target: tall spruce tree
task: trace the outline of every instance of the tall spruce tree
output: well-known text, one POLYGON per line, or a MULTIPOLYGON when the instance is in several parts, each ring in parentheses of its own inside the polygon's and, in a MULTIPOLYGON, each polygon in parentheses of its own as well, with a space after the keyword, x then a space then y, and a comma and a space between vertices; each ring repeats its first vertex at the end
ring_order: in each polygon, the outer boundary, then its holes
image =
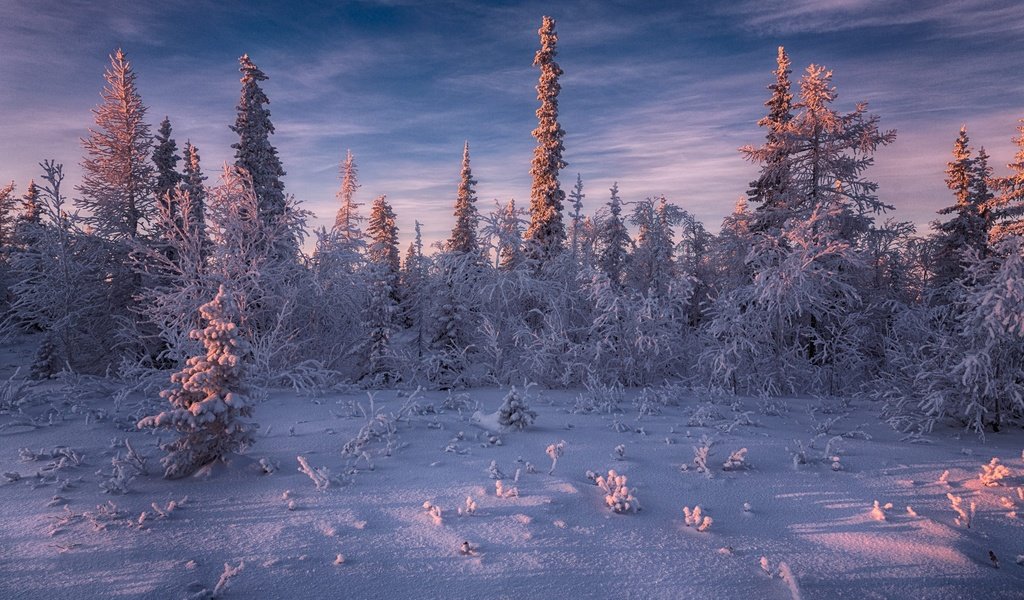
POLYGON ((477 236, 477 230, 479 223, 479 216, 476 205, 476 196, 474 188, 477 181, 473 178, 470 163, 469 145, 467 140, 464 146, 460 179, 454 210, 455 224, 447 244, 447 249, 452 252, 465 253, 472 253, 479 252, 479 244, 477 236))
MULTIPOLYGON (((182 181, 182 175, 177 171, 178 164, 182 157, 177 154, 177 144, 171 136, 172 128, 169 119, 166 115, 159 127, 154 139, 153 162, 156 168, 156 178, 154 192, 158 203, 168 203, 172 201, 175 187, 182 181)), ((177 211, 172 206, 167 209, 169 213, 173 214, 177 211)))
POLYGON ((207 197, 207 190, 204 182, 208 178, 202 173, 198 148, 186 141, 185 150, 185 160, 181 185, 182 190, 189 195, 189 213, 186 218, 189 225, 205 237, 205 209, 207 197))
POLYGON ((81 164, 83 172, 82 183, 76 188, 80 196, 76 204, 87 216, 83 219, 99 236, 112 240, 127 240, 137 238, 144 223, 148 221, 153 211, 153 168, 150 158, 152 139, 149 126, 145 120, 147 110, 136 87, 136 75, 122 50, 118 49, 110 58, 111 64, 105 73, 106 85, 102 92, 103 103, 93 110, 96 126, 82 142, 86 155, 81 164))
POLYGON ((362 243, 362 233, 360 229, 360 224, 363 220, 358 210, 361 205, 355 201, 355 194, 359 186, 357 169, 352 152, 348 150, 344 161, 340 167, 340 171, 342 182, 336 196, 340 204, 336 216, 333 231, 341 236, 342 240, 350 246, 355 246, 362 243))
POLYGON ((520 218, 520 212, 516 207, 514 199, 510 199, 503 208, 498 229, 496 253, 496 260, 498 267, 504 270, 512 269, 520 264, 522 257, 522 222, 520 218))
POLYGON ((565 133, 558 121, 558 95, 560 91, 559 76, 564 73, 555 61, 557 41, 554 19, 544 15, 539 32, 541 46, 535 56, 533 65, 541 69, 537 89, 540 106, 537 110, 538 126, 532 133, 537 142, 532 162, 531 173, 532 178, 530 212, 531 220, 525 235, 527 256, 542 265, 562 250, 566 236, 562 216, 563 203, 565 195, 558 178, 560 170, 568 164, 562 159, 565 133))
POLYGON ((953 159, 946 164, 946 186, 953 192, 955 203, 938 211, 941 215, 954 215, 944 223, 936 221, 932 224, 937 236, 936 244, 935 273, 933 285, 940 289, 963 275, 964 261, 970 250, 983 255, 988 242, 987 209, 984 198, 989 196, 986 184, 980 184, 976 181, 979 176, 978 159, 973 157, 966 126, 962 126, 953 147, 953 159))
POLYGON ((569 196, 572 204, 572 221, 570 233, 570 244, 572 260, 575 265, 580 259, 580 239, 583 227, 583 216, 582 212, 585 195, 583 192, 583 183, 580 175, 578 172, 576 182, 569 196))
POLYGON ((761 164, 761 171, 756 181, 752 182, 747 194, 751 201, 757 203, 752 219, 751 227, 754 232, 769 232, 777 236, 787 216, 784 190, 788 184, 789 176, 787 158, 791 150, 784 132, 792 118, 793 100, 790 77, 790 60, 784 48, 779 45, 777 56, 777 68, 774 72, 775 80, 768 88, 772 95, 765 103, 768 113, 758 121, 758 125, 767 130, 765 144, 756 149, 747 146, 741 150, 749 159, 761 164))
POLYGON ((1017 146, 1017 151, 1012 162, 1007 165, 1010 171, 1009 175, 993 179, 994 187, 998 194, 992 204, 992 220, 993 224, 991 235, 993 244, 1012 235, 1024 236, 1024 119, 1020 119, 1020 124, 1017 128, 1018 136, 1012 140, 1017 146))
POLYGON ((245 54, 239 60, 242 86, 235 125, 230 128, 239 135, 239 141, 231 145, 235 151, 235 166, 245 171, 251 179, 258 203, 259 217, 265 226, 274 226, 287 210, 287 203, 281 178, 286 174, 274 146, 270 143, 270 136, 276 131, 270 119, 269 100, 259 84, 269 78, 245 54))

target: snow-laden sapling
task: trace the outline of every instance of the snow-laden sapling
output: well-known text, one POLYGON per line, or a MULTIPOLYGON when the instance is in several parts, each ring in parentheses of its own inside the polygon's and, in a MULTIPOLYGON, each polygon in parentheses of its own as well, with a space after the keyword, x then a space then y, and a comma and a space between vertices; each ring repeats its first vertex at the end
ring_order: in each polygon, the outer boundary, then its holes
POLYGON ((550 444, 546 449, 546 454, 552 461, 551 467, 548 474, 553 475, 558 460, 564 453, 566 442, 563 440, 555 444, 550 444))
POLYGON ((538 414, 530 408, 526 401, 526 396, 525 392, 521 394, 514 385, 511 389, 504 399, 503 403, 499 409, 498 420, 501 426, 519 429, 523 429, 532 424, 538 414))
POLYGON ((713 523, 713 518, 705 514, 701 506, 697 505, 692 509, 686 506, 683 509, 685 526, 694 527, 699 532, 708 532, 713 523))
POLYGON ((746 461, 746 457, 748 450, 747 448, 741 448, 731 453, 727 460, 723 464, 723 470, 728 471, 745 470, 750 468, 750 464, 746 461))
POLYGON ((491 460, 488 469, 488 474, 491 479, 501 480, 505 478, 505 474, 503 473, 495 460, 491 460))
POLYGON ((885 511, 893 508, 892 502, 881 505, 876 499, 869 514, 874 520, 881 521, 887 521, 887 516, 885 511))
POLYGON ((312 467, 304 456, 300 456, 296 457, 299 464, 298 470, 309 477, 313 482, 318 491, 324 491, 329 487, 331 482, 329 469, 326 467, 312 467))
POLYGON ((625 444, 618 444, 614 449, 612 454, 612 458, 620 461, 624 460, 626 449, 625 444))
POLYGON ((626 486, 627 480, 626 475, 620 475, 614 470, 609 470, 607 476, 596 476, 595 481, 596 485, 602 489, 605 493, 605 504, 616 513, 637 512, 640 508, 639 502, 630 489, 626 486))
POLYGON ((982 471, 979 475, 979 479, 984 486, 989 487, 995 487, 1001 485, 1001 480, 1012 475, 1010 469, 1000 463, 999 459, 994 457, 988 465, 982 465, 982 471))
POLYGON ((497 497, 506 498, 519 497, 519 491, 517 487, 505 487, 502 480, 495 480, 495 491, 497 497))
POLYGON ((163 448, 169 453, 161 461, 165 469, 164 477, 171 479, 183 477, 231 452, 238 451, 252 443, 252 426, 243 419, 251 415, 252 408, 243 383, 245 370, 242 358, 248 353, 248 344, 241 336, 236 323, 239 319, 237 307, 231 294, 221 285, 214 299, 200 308, 200 314, 207 326, 191 331, 190 337, 201 342, 206 350, 188 359, 186 368, 171 376, 172 387, 160 394, 172 404, 172 409, 138 421, 138 428, 173 428, 183 435, 163 448))
POLYGON ((440 507, 433 504, 429 501, 425 501, 422 506, 434 523, 436 525, 442 525, 442 510, 440 507))
POLYGON ((477 504, 471 496, 467 496, 464 507, 459 507, 457 510, 457 514, 460 516, 470 516, 476 513, 477 508, 477 504))
POLYGON ((957 513, 956 524, 970 529, 976 509, 976 502, 971 501, 968 507, 965 507, 961 496, 957 496, 947 492, 946 496, 950 500, 952 509, 957 513))
MULTIPOLYGON (((710 451, 713 441, 703 434, 698 445, 693 447, 694 453, 694 458, 692 462, 693 468, 699 473, 703 473, 706 477, 711 478, 712 474, 711 468, 707 465, 710 455, 710 451)), ((687 471, 691 468, 690 465, 685 464, 681 466, 682 471, 687 471)))
POLYGON ((244 561, 240 561, 237 567, 233 567, 228 563, 224 563, 224 570, 212 591, 205 588, 189 596, 189 600, 214 600, 220 598, 227 591, 231 584, 232 579, 242 572, 245 565, 244 561))

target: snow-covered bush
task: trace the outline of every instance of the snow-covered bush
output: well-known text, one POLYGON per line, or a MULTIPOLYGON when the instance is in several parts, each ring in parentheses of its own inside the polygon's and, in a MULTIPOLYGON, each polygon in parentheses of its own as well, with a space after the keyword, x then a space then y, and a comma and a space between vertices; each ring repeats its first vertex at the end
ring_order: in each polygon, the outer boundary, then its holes
POLYGON ((244 383, 245 370, 243 360, 249 347, 240 336, 235 321, 239 318, 232 295, 222 285, 214 299, 201 307, 200 314, 206 326, 192 331, 192 337, 203 344, 206 352, 188 359, 186 368, 171 376, 172 388, 160 393, 172 406, 172 410, 139 420, 138 428, 167 428, 177 430, 182 436, 163 447, 169 454, 162 459, 167 479, 187 476, 200 467, 232 452, 245 448, 251 443, 251 425, 243 419, 253 412, 244 383))
POLYGON ((309 463, 306 457, 300 455, 296 458, 299 464, 298 470, 309 477, 313 482, 318 491, 323 491, 330 487, 331 480, 330 475, 330 470, 326 467, 312 467, 309 463))
POLYGON ((729 454, 730 455, 723 465, 723 470, 727 471, 740 470, 745 470, 750 468, 750 464, 746 460, 747 448, 741 448, 729 454))
POLYGON ((1001 485, 1001 481, 1012 474, 1010 469, 1000 463, 999 459, 994 457, 987 465, 982 465, 982 470, 979 475, 979 479, 984 486, 989 487, 993 487, 1001 485))
POLYGON ((951 503, 951 508, 957 513, 956 524, 970 529, 976 510, 976 501, 971 501, 966 507, 962 497, 947 493, 946 496, 951 503))
POLYGON ((435 525, 441 525, 443 521, 443 515, 442 510, 439 506, 435 505, 429 501, 425 501, 422 506, 425 511, 435 525))
POLYGON ((564 450, 566 446, 566 442, 563 440, 555 444, 551 444, 547 446, 546 453, 552 461, 552 464, 548 474, 552 476, 559 458, 564 454, 564 450))
POLYGON ((686 526, 693 527, 699 532, 708 532, 713 523, 713 518, 703 513, 702 506, 698 505, 692 509, 684 505, 683 511, 684 515, 684 522, 686 526))
POLYGON ((625 475, 620 475, 614 470, 609 470, 607 476, 596 476, 594 480, 596 485, 605 492, 605 504, 616 513, 637 512, 640 508, 639 502, 627 485, 627 479, 625 475))
POLYGON ((505 397, 499 410, 498 421, 502 426, 523 429, 530 425, 537 416, 537 413, 530 408, 526 401, 527 397, 526 388, 521 394, 514 385, 505 397))
POLYGON ((894 507, 891 502, 884 505, 880 505, 879 501, 875 500, 872 508, 869 514, 874 520, 881 521, 886 521, 887 517, 886 510, 890 510, 894 507))
POLYGON ((504 498, 511 498, 519 496, 519 491, 517 487, 506 487, 501 479, 495 480, 495 493, 497 497, 504 498))

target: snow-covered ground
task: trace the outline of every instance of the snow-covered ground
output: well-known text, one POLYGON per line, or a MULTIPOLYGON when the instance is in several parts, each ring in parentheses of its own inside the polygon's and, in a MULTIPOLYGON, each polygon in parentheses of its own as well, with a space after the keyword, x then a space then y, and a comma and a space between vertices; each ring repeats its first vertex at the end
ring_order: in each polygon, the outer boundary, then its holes
POLYGON ((255 411, 261 430, 251 451, 182 481, 161 479, 156 434, 129 430, 131 397, 114 403, 100 385, 67 399, 50 383, 52 408, 37 402, 28 413, 54 415, 54 424, 37 428, 17 426, 11 414, 0 415, 0 513, 0 598, 209 598, 227 564, 241 569, 219 593, 226 598, 543 598, 566 597, 669 598, 1024 598, 1024 567, 1015 562, 1024 552, 1024 438, 1019 431, 980 438, 944 428, 924 443, 909 443, 876 419, 877 408, 862 400, 789 399, 772 406, 756 399, 712 398, 672 391, 661 396, 679 402, 637 419, 636 390, 627 390, 618 415, 573 412, 580 391, 529 390, 528 403, 539 415, 527 429, 494 434, 486 428, 507 390, 475 389, 456 394, 377 391, 372 409, 366 392, 328 394, 312 398, 281 391, 270 393, 255 411), (146 460, 149 472, 129 482, 126 494, 106 494, 99 484, 110 479, 112 456, 127 454, 124 439, 146 460), (609 468, 623 475, 641 510, 619 514, 606 507, 604 493, 586 474, 606 476, 609 468), (383 414, 353 473, 342 449, 368 421, 368 412, 383 414), (984 487, 977 475, 994 456, 1012 472, 994 487, 984 487), (947 492, 977 506, 970 528, 958 521, 947 492), (713 521, 705 533, 685 523, 684 509, 699 506, 713 521), (301 455, 313 469, 328 468, 325 490, 298 468, 301 455), (518 496, 496 497, 491 462, 504 474, 503 489, 517 488, 518 496), (712 441, 704 474, 693 461, 704 436, 712 441), (552 475, 546 447, 564 439, 565 446, 552 475), (731 453, 747 448, 745 463, 723 470, 731 453), (802 444, 807 464, 793 464, 802 444), (412 405, 397 422, 386 417, 412 405), (477 506, 472 514, 465 514, 468 497, 477 506), (423 505, 440 507, 439 520, 423 505))

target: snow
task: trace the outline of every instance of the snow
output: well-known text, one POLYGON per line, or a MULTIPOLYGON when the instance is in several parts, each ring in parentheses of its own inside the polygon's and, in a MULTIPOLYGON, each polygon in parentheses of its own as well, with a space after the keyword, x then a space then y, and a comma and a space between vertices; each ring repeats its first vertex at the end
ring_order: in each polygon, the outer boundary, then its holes
MULTIPOLYGON (((832 433, 857 430, 870 435, 842 439, 843 471, 832 471, 828 460, 811 460, 795 469, 789 448, 795 440, 814 440, 812 409, 833 408, 829 400, 788 398, 789 411, 775 416, 757 414, 757 399, 729 398, 715 406, 692 395, 654 415, 573 413, 575 390, 535 390, 536 421, 530 428, 501 432, 501 445, 489 442, 490 432, 472 426, 469 412, 443 409, 446 392, 425 392, 395 425, 394 440, 374 458, 372 469, 353 470, 340 451, 347 440, 357 436, 368 419, 350 407, 367 401, 365 391, 309 397, 275 390, 255 409, 262 427, 251 450, 184 480, 166 481, 156 471, 136 476, 125 495, 104 495, 97 472, 111 462, 111 438, 125 438, 154 467, 159 456, 156 435, 117 427, 120 415, 105 398, 65 395, 58 383, 48 382, 47 393, 80 406, 50 427, 1 429, 0 472, 21 474, 18 480, 0 484, 0 597, 56 599, 210 597, 222 576, 242 566, 221 598, 304 597, 448 598, 585 596, 615 590, 624 597, 805 598, 1020 598, 1024 572, 1013 560, 1024 551, 1024 520, 1007 516, 1006 501, 1021 509, 1020 478, 1008 477, 987 488, 977 473, 994 456, 1013 473, 1022 472, 1021 437, 1013 434, 959 437, 955 429, 934 432, 930 444, 901 443, 865 400, 845 399, 832 433), (619 515, 605 507, 605 493, 585 476, 588 469, 628 476, 629 491, 644 499, 642 511, 619 515), (519 471, 518 496, 497 497, 487 469, 493 460, 507 475, 519 471), (705 435, 710 440, 708 465, 715 477, 679 470, 705 435), (978 505, 970 528, 958 526, 947 492, 978 505), (553 439, 566 442, 553 475, 525 468, 525 463, 544 464, 553 439), (685 524, 683 508, 699 506, 715 523, 701 533, 685 524), (725 470, 719 467, 737 447, 749 450, 749 469, 725 470), (62 446, 85 458, 80 463, 53 459, 49 450, 62 446), (35 488, 49 464, 67 488, 58 491, 56 482, 35 488), (875 501, 892 507, 881 522, 870 515, 875 501), (737 415, 754 410, 753 425, 733 426, 737 415), (84 417, 101 402, 109 409, 104 419, 84 417), (459 431, 464 453, 444 452, 459 431), (625 443, 630 451, 615 461, 612 449, 625 443), (18 448, 31 448, 36 460, 24 461, 18 448), (701 425, 687 425, 699 410, 701 425), (1003 560, 995 569, 988 552, 1003 560), (65 502, 50 506, 56 493, 65 502)), ((376 391, 373 409, 393 415, 409 403, 409 391, 376 391)), ((508 390, 479 388, 466 391, 485 414, 497 410, 508 390)), ((809 459, 824 454, 824 438, 804 443, 809 459)), ((642 392, 626 388, 627 400, 642 392)))

